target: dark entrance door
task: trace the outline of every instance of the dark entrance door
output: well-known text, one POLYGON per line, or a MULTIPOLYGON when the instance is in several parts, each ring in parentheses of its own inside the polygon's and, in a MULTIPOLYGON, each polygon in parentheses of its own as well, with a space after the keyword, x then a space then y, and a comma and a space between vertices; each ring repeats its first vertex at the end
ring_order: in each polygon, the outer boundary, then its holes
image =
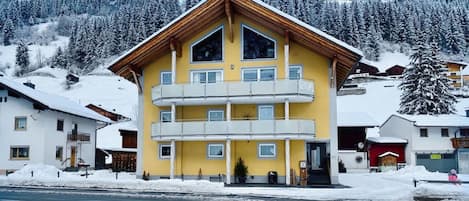
POLYGON ((328 156, 326 150, 326 143, 307 143, 307 160, 308 180, 308 184, 330 184, 329 173, 329 161, 328 156))

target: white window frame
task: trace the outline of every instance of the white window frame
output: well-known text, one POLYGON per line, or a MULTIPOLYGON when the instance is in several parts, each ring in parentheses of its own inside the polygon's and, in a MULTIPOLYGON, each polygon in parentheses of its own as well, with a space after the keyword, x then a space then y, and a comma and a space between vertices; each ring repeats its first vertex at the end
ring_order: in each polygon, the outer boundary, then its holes
POLYGON ((245 80, 244 73, 246 71, 253 70, 257 70, 257 80, 255 81, 246 81, 246 82, 254 82, 269 81, 273 81, 277 80, 277 68, 275 67, 256 67, 254 68, 250 67, 248 68, 242 68, 241 71, 241 75, 242 81, 245 81, 245 80), (269 70, 272 69, 274 70, 274 76, 273 80, 261 80, 261 70, 269 70))
POLYGON ((214 112, 221 112, 222 114, 222 120, 215 120, 218 121, 224 121, 225 119, 225 117, 224 110, 209 110, 207 113, 207 121, 212 121, 211 118, 211 113, 214 112))
POLYGON ((31 152, 30 146, 24 145, 21 145, 17 146, 10 146, 10 160, 30 160, 31 154, 30 156, 31 152), (19 149, 21 148, 27 148, 28 150, 28 157, 19 157, 19 152, 18 148, 19 149), (17 157, 13 157, 13 152, 12 154, 13 149, 17 149, 17 153, 17 157))
POLYGON ((25 116, 16 116, 14 119, 14 130, 17 131, 26 131, 27 129, 27 117, 25 116), (25 122, 24 123, 24 128, 21 128, 19 127, 20 123, 19 123, 21 118, 21 121, 23 118, 25 122))
POLYGON ((167 160, 171 158, 171 152, 168 156, 164 156, 163 157, 162 152, 163 147, 168 147, 171 151, 171 144, 159 144, 158 153, 159 151, 158 156, 159 154, 159 159, 163 160, 167 160))
POLYGON ((303 66, 301 65, 290 65, 288 71, 289 69, 289 75, 288 79, 291 80, 299 80, 303 79, 303 66), (292 79, 290 75, 290 69, 292 69, 293 68, 298 68, 299 70, 299 75, 300 75, 298 79, 292 79))
POLYGON ((190 71, 190 80, 192 84, 212 84, 214 83, 208 83, 208 74, 209 72, 213 72, 217 73, 220 72, 220 76, 221 80, 216 80, 215 84, 216 83, 220 83, 224 81, 224 73, 222 69, 213 69, 209 70, 194 70, 190 71), (195 73, 205 73, 206 75, 206 82, 204 83, 197 82, 197 83, 194 82, 194 77, 195 73))
POLYGON ((168 71, 164 71, 160 72, 160 85, 170 85, 174 82, 172 80, 172 72, 168 71), (170 78, 171 76, 171 82, 168 84, 164 84, 163 79, 164 81, 163 76, 164 74, 168 74, 171 75, 170 78))
POLYGON ((258 61, 267 60, 276 60, 277 58, 277 53, 278 49, 277 44, 277 40, 272 37, 257 30, 245 24, 241 24, 241 46, 241 61, 245 60, 246 61, 253 61, 260 60, 258 61), (268 58, 250 59, 244 59, 244 28, 246 28, 274 42, 274 57, 272 58, 268 58))
POLYGON ((225 36, 224 27, 225 26, 221 25, 210 32, 206 34, 201 38, 192 43, 190 47, 190 63, 219 63, 224 61, 225 45, 225 36), (221 60, 211 61, 193 61, 193 47, 198 44, 202 41, 209 37, 213 34, 220 30, 221 29, 222 31, 222 56, 221 60))
POLYGON ((163 122, 163 114, 169 114, 170 116, 170 118, 172 114, 171 111, 165 110, 164 111, 160 111, 160 123, 170 123, 171 122, 171 117, 170 120, 169 122, 163 122))
POLYGON ((258 143, 257 147, 258 149, 258 154, 257 154, 259 158, 276 158, 277 156, 277 147, 275 143, 258 143), (261 147, 263 147, 264 146, 273 146, 274 151, 274 155, 263 155, 261 151, 261 147))
POLYGON ((257 119, 260 120, 275 120, 275 109, 274 105, 270 105, 270 104, 268 105, 258 105, 257 108, 257 119), (262 119, 260 118, 261 113, 260 111, 262 107, 268 107, 272 108, 272 112, 273 116, 272 119, 262 119))
POLYGON ((225 151, 224 144, 216 143, 218 144, 212 143, 214 144, 208 144, 207 147, 207 158, 212 159, 223 159, 225 155, 225 151), (213 147, 220 147, 221 145, 222 154, 221 156, 217 155, 211 155, 210 152, 210 148, 213 147))

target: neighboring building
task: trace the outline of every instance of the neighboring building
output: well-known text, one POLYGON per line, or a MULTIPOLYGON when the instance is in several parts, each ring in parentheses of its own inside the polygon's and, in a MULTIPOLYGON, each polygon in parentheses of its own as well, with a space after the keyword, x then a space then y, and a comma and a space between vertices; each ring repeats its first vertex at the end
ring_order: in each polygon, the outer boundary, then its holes
POLYGON ((80 165, 88 165, 91 167, 95 167, 95 152, 96 130, 99 123, 111 122, 108 119, 66 98, 45 93, 34 89, 34 84, 26 82, 27 86, 0 76, 0 170, 14 170, 19 169, 27 164, 40 163, 56 166, 57 168, 76 167, 80 165))
POLYGON ((462 71, 468 64, 463 62, 453 61, 448 61, 446 62, 448 71, 447 75, 450 79, 452 82, 453 87, 458 88, 459 88, 464 85, 464 79, 462 71))
POLYGON ((367 140, 367 149, 368 153, 369 165, 370 170, 382 171, 391 170, 395 170, 401 167, 405 166, 406 162, 405 153, 405 148, 407 144, 407 140, 402 139, 393 137, 368 137, 367 140))
POLYGON ((451 169, 465 170, 469 167, 467 159, 469 153, 467 144, 455 148, 452 143, 452 138, 458 139, 464 141, 469 137, 469 118, 464 116, 454 115, 440 115, 436 116, 426 115, 397 115, 395 114, 390 116, 380 128, 380 135, 386 137, 395 137, 407 140, 405 160, 408 165, 423 165, 429 170, 434 171, 447 172, 451 169))
POLYGON ((372 75, 376 75, 379 73, 379 69, 376 66, 372 65, 370 61, 363 59, 358 63, 358 64, 356 68, 350 73, 353 74, 361 74, 372 75))
POLYGON ((131 120, 130 118, 120 114, 116 113, 115 110, 110 111, 109 109, 102 108, 104 107, 100 105, 99 106, 92 104, 87 104, 86 107, 116 122, 130 121, 131 120))
POLYGON ((401 76, 404 72, 406 69, 406 67, 399 65, 395 65, 391 67, 390 67, 385 71, 387 76, 401 76))
POLYGON ((377 127, 379 126, 378 122, 373 119, 369 114, 360 112, 338 112, 338 142, 339 158, 344 164, 347 169, 368 169, 367 150, 365 146, 367 137, 367 131, 371 128, 377 127))
POLYGON ((144 172, 149 174, 151 179, 173 178, 195 179, 199 178, 208 179, 226 175, 225 182, 229 185, 233 180, 233 172, 237 159, 242 158, 248 167, 249 175, 247 183, 268 183, 267 173, 275 170, 278 174, 278 182, 289 185, 294 178, 289 176, 291 168, 298 176, 300 161, 304 161, 310 175, 308 183, 325 182, 314 179, 315 174, 325 174, 327 182, 338 183, 337 127, 336 122, 336 93, 353 67, 362 57, 360 51, 258 0, 208 0, 200 3, 119 58, 110 66, 110 70, 136 83, 139 89, 139 123, 137 163, 137 176, 141 178, 144 172))
POLYGON ((119 129, 120 134, 122 138, 122 149, 113 149, 109 150, 112 156, 112 166, 111 166, 113 171, 119 171, 136 172, 136 168, 137 136, 137 130, 119 129))

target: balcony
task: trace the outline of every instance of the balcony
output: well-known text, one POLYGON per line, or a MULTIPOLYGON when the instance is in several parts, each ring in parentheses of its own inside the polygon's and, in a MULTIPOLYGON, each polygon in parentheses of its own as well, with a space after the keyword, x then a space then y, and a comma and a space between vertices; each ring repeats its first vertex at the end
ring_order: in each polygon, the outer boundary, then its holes
POLYGON ((152 123, 152 140, 217 140, 232 139, 236 140, 263 139, 283 139, 287 138, 294 139, 314 139, 315 135, 315 124, 313 120, 238 120, 234 121, 210 121, 162 123, 152 123))
POLYGON ((152 99, 154 104, 158 106, 169 106, 173 103, 180 105, 198 105, 223 104, 229 101, 235 104, 279 103, 284 102, 286 98, 291 102, 309 102, 313 101, 314 95, 314 82, 309 80, 285 80, 263 81, 254 82, 232 81, 226 81, 217 83, 199 84, 195 83, 164 85, 159 85, 152 88, 152 99))
POLYGON ((89 143, 90 141, 90 137, 91 135, 86 133, 82 133, 78 132, 79 133, 75 133, 72 131, 67 134, 67 140, 73 142, 85 143, 89 143))
POLYGON ((462 137, 460 138, 452 138, 451 141, 454 149, 455 147, 455 149, 462 148, 469 148, 469 137, 462 137))

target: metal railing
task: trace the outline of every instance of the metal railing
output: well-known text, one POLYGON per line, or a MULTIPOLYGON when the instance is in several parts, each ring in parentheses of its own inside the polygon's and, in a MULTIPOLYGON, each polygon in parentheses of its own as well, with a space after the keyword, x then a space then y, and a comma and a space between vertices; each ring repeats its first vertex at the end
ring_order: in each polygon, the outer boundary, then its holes
POLYGON ((168 122, 162 123, 160 122, 152 124, 152 137, 156 138, 171 137, 196 136, 225 135, 282 135, 309 135, 314 138, 315 130, 315 124, 313 120, 304 120, 246 120, 224 121, 203 121, 181 122, 168 122))
POLYGON ((313 98, 314 94, 314 81, 302 79, 296 80, 290 80, 259 81, 254 82, 238 81, 225 81, 213 83, 189 83, 165 85, 158 85, 153 87, 152 92, 153 101, 158 101, 166 99, 185 98, 205 98, 236 97, 270 96, 303 96, 313 98))
POLYGON ((87 133, 76 133, 76 134, 72 131, 67 134, 67 140, 69 141, 86 142, 90 142, 91 135, 87 133))

